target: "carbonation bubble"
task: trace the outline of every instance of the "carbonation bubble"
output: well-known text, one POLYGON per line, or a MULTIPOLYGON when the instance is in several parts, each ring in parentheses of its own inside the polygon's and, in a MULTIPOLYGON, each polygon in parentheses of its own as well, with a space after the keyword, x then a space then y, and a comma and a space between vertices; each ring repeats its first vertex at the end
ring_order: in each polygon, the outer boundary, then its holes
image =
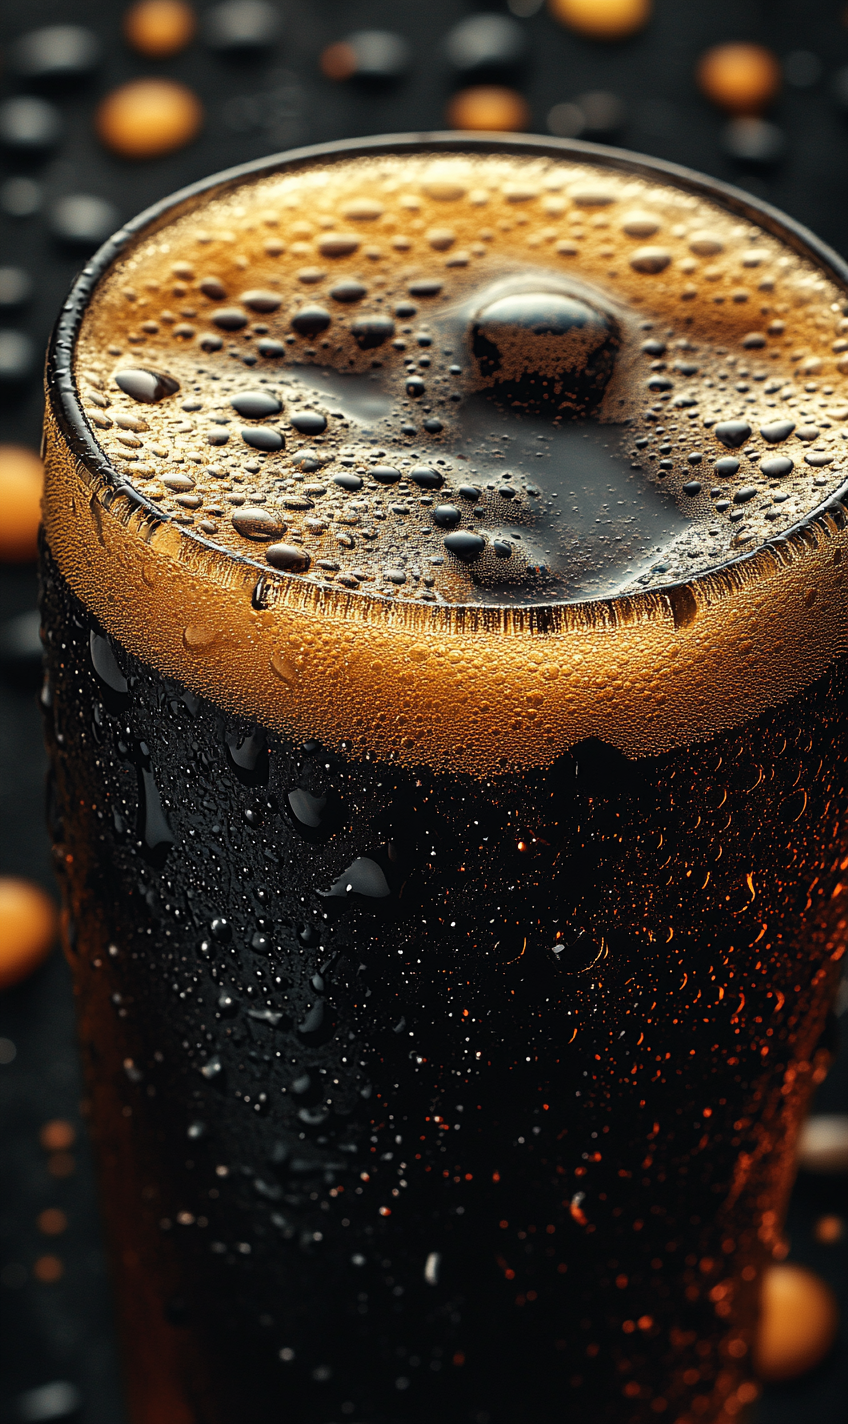
POLYGON ((795 423, 789 420, 785 420, 760 427, 760 435, 769 443, 781 443, 791 435, 795 429, 795 423))
POLYGON ((458 559, 465 563, 469 563, 479 558, 485 548, 485 540, 482 536, 463 531, 450 534, 443 541, 445 548, 458 559))
POLYGON ((270 313, 276 311, 281 304, 281 296, 276 292, 260 289, 252 289, 241 294, 240 301, 255 311, 263 313, 270 313))
POLYGON ((313 436, 322 434, 327 429, 327 422, 325 417, 317 412, 309 410, 298 410, 289 413, 289 421, 295 429, 302 434, 313 436))
POLYGON ((269 564, 278 569, 289 572, 306 572, 311 562, 310 556, 301 546, 279 543, 270 546, 265 552, 265 556, 269 564))
POLYGON ((283 435, 278 431, 265 427, 243 427, 240 431, 241 437, 245 444, 257 450, 268 452, 277 452, 284 448, 285 442, 283 435))
POLYGON ((121 369, 114 374, 115 382, 124 393, 140 403, 153 404, 167 396, 175 394, 180 388, 180 384, 173 376, 151 369, 138 367, 121 369))
POLYGON ((252 419, 260 419, 266 416, 279 413, 282 408, 280 402, 267 391, 247 391, 238 393, 230 398, 230 404, 240 415, 252 419))
POLYGON ((330 290, 329 294, 335 301, 346 304, 358 301, 367 294, 367 289, 361 282, 351 279, 336 283, 330 290))
POLYGON ((362 315, 353 322, 350 329, 359 348, 363 350, 368 350, 376 348, 392 337, 395 331, 395 324, 391 318, 380 314, 362 315))
POLYGON ((270 511, 260 507, 255 508, 245 507, 234 511, 231 517, 234 528, 244 537, 256 541, 266 541, 277 537, 284 531, 285 523, 270 511))
POLYGON ((323 308, 317 305, 312 305, 301 308, 292 319, 291 324, 296 331, 304 335, 315 335, 323 331, 330 325, 332 315, 323 308))
POLYGON ((459 509, 452 505, 440 505, 435 508, 433 512, 434 523, 441 528, 452 529, 460 522, 461 516, 459 509))
POLYGON ((220 308, 212 313, 210 318, 214 324, 227 331, 238 331, 247 325, 249 319, 248 314, 238 307, 220 308))
POLYGON ((444 482, 443 475, 428 465, 415 465, 409 473, 410 479, 421 488, 430 489, 440 488, 444 482))
POLYGON ((769 478, 781 478, 790 473, 794 467, 794 461, 788 456, 775 456, 761 462, 760 467, 761 472, 769 478))
POLYGON ((717 439, 728 448, 736 449, 742 446, 749 438, 752 432, 751 426, 744 420, 730 420, 717 423, 714 428, 714 433, 717 439))
POLYGON ((572 414, 589 414, 597 408, 612 373, 620 339, 616 318, 587 303, 582 297, 555 291, 528 291, 503 295, 483 307, 473 321, 471 341, 482 385, 492 388, 499 398, 528 412, 550 410, 572 414))

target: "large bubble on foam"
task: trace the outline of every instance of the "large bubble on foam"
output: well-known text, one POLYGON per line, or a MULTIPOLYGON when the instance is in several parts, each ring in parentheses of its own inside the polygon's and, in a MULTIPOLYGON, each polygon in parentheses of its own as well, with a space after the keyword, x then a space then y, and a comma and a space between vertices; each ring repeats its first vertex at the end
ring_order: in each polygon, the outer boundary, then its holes
POLYGON ((471 327, 471 344, 481 382, 500 400, 525 412, 582 417, 596 412, 612 374, 621 339, 616 318, 577 294, 541 290, 506 293, 480 308, 471 327))

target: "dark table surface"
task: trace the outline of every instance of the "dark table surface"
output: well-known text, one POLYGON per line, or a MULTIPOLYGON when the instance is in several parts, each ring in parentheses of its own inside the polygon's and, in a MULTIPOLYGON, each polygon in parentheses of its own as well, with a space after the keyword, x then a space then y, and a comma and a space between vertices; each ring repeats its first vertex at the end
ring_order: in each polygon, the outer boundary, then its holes
MULTIPOLYGON (((93 195, 113 204, 116 224, 169 192, 218 169, 287 147, 359 135, 443 127, 445 105, 456 83, 442 44, 452 26, 479 9, 510 13, 506 4, 357 0, 278 0, 283 19, 280 42, 253 60, 226 61, 198 40, 172 60, 148 61, 130 51, 121 38, 122 5, 112 0, 7 0, 0 10, 0 45, 41 24, 89 25, 104 41, 104 59, 98 73, 83 85, 47 95, 64 114, 64 140, 39 164, 0 157, 0 180, 23 175, 38 184, 39 207, 23 219, 0 210, 1 264, 24 268, 33 279, 33 298, 19 310, 0 316, 0 327, 22 330, 43 350, 52 322, 85 251, 64 249, 50 232, 54 202, 71 192, 93 195), (102 149, 91 122, 100 97, 131 77, 161 73, 193 87, 207 110, 200 140, 181 152, 145 163, 126 163, 102 149), (370 90, 325 80, 317 63, 322 48, 354 30, 393 29, 408 38, 414 55, 408 76, 390 88, 370 90)), ((529 101, 534 132, 547 133, 550 109, 592 90, 608 91, 623 103, 623 122, 608 140, 728 179, 784 209, 848 256, 848 117, 838 98, 840 72, 848 63, 848 14, 843 0, 660 0, 650 26, 626 44, 602 45, 571 35, 529 0, 512 0, 529 40, 529 57, 516 82, 529 101), (725 117, 700 96, 692 77, 696 58, 709 44, 742 39, 769 45, 784 65, 787 82, 769 118, 785 135, 785 156, 773 166, 740 166, 725 152, 725 117)), ((87 1424, 119 1424, 125 1419, 77 1066, 69 976, 57 952, 31 979, 0 997, 0 1421, 80 1417, 87 1424), (59 1174, 38 1138, 42 1125, 56 1118, 73 1123, 77 1136, 59 1174), (66 1213, 68 1228, 50 1239, 38 1231, 37 1216, 50 1206, 66 1213), (53 1282, 39 1280, 38 1261, 46 1255, 58 1257, 63 1274, 53 1282)), ((822 1214, 848 1215, 845 1178, 800 1175, 787 1224, 792 1256, 828 1279, 840 1298, 845 1322, 836 1348, 820 1369, 791 1385, 769 1389, 755 1409, 759 1424, 841 1424, 848 1416, 848 1240, 821 1246, 812 1229, 822 1214)), ((0 665, 0 874, 23 875, 51 888, 49 848, 42 818, 43 755, 36 697, 38 669, 0 665)), ((38 445, 42 403, 37 363, 29 379, 0 390, 0 442, 38 445)), ((5 620, 35 607, 36 579, 32 568, 0 567, 0 641, 5 620)), ((845 1045, 818 1097, 818 1111, 848 1113, 848 1031, 845 1045)), ((0 99, 26 90, 3 66, 0 99)))

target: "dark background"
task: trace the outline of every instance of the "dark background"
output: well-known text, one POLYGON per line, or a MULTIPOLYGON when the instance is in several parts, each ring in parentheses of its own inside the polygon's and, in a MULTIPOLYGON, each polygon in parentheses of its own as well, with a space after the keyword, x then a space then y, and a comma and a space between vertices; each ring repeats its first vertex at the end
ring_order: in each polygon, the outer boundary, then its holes
MULTIPOLYGON (((200 37, 181 55, 162 61, 148 61, 128 50, 121 36, 123 5, 109 0, 4 0, 0 16, 0 48, 37 26, 68 22, 92 27, 104 41, 104 61, 93 80, 49 96, 64 114, 64 138, 47 160, 31 163, 0 155, 0 180, 23 175, 39 184, 39 209, 21 219, 0 210, 1 264, 24 268, 33 279, 33 298, 19 309, 0 314, 0 327, 21 330, 32 339, 35 357, 29 377, 0 387, 0 441, 37 446, 41 419, 40 359, 53 319, 86 252, 64 248, 53 230, 54 203, 68 193, 90 194, 110 202, 115 225, 178 187, 219 169, 287 147, 351 136, 442 127, 446 102, 459 81, 445 57, 442 41, 452 26, 480 8, 509 14, 506 4, 475 5, 456 0, 278 0, 283 21, 281 41, 265 54, 237 61, 212 53, 200 37), (200 140, 180 153, 144 163, 128 163, 106 153, 95 137, 92 119, 99 97, 129 78, 160 73, 190 85, 205 104, 206 124, 200 140), (396 30, 411 42, 414 58, 408 75, 391 87, 373 90, 323 79, 317 61, 325 45, 366 27, 396 30)), ((532 0, 513 0, 529 39, 529 59, 512 81, 529 99, 533 132, 547 133, 550 108, 593 90, 605 90, 622 101, 624 117, 617 132, 585 134, 681 163, 736 183, 791 213, 848 257, 848 119, 839 98, 841 70, 848 65, 847 6, 837 0, 659 0, 650 26, 630 42, 609 45, 581 39, 554 22, 543 7, 526 16, 532 0), (768 116, 785 136, 785 155, 776 165, 740 165, 727 152, 724 117, 699 94, 693 78, 694 62, 707 46, 739 38, 769 45, 784 65, 785 89, 768 116)), ((79 1417, 87 1424, 123 1424, 110 1305, 83 1122, 69 980, 58 954, 31 978, 0 998, 0 1422, 79 1417), (78 1134, 62 1176, 38 1140, 42 1124, 58 1117, 73 1123, 78 1134), (41 1235, 35 1220, 47 1206, 67 1213, 69 1226, 58 1238, 41 1235), (45 1255, 58 1256, 64 1272, 55 1283, 39 1281, 36 1263, 45 1255), (63 1382, 66 1388, 32 1394, 43 1386, 63 1382)), ((38 672, 34 656, 10 656, 10 618, 36 607, 33 569, 0 567, 0 874, 23 875, 51 887, 49 848, 42 822, 43 756, 36 698, 38 672)), ((790 1216, 791 1257, 813 1267, 835 1286, 848 1324, 848 1243, 818 1245, 813 1226, 822 1213, 847 1214, 846 1178, 800 1174, 790 1216)), ((842 1424, 848 1415, 848 1329, 824 1366, 791 1386, 770 1389, 756 1409, 758 1424, 842 1424)), ((848 1113, 848 1052, 843 1052, 819 1096, 818 1110, 848 1113)), ((2 65, 0 99, 26 90, 2 65)))

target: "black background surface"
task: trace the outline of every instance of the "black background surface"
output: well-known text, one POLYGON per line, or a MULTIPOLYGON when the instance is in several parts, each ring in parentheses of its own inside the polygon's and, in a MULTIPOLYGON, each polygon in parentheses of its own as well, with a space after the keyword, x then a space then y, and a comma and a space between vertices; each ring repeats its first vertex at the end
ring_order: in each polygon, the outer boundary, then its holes
MULTIPOLYGON (((281 0, 282 38, 270 53, 234 63, 212 53, 199 39, 172 60, 148 61, 132 53, 121 39, 122 4, 103 0, 4 0, 0 16, 0 46, 36 26, 59 23, 87 24, 102 37, 106 55, 95 79, 53 95, 65 118, 64 140, 45 163, 2 160, 1 179, 21 172, 43 186, 42 207, 22 220, 0 213, 1 264, 23 267, 34 280, 34 297, 22 310, 0 318, 0 326, 22 328, 40 348, 84 254, 65 252, 49 233, 51 202, 68 193, 94 194, 114 204, 117 223, 188 182, 239 162, 297 145, 369 134, 443 127, 445 104, 457 81, 444 56, 443 39, 453 24, 482 8, 508 13, 505 4, 478 6, 458 0, 281 0), (206 107, 206 126, 198 142, 173 156, 130 164, 103 151, 91 119, 100 96, 131 77, 164 73, 193 87, 206 107), (330 83, 321 76, 317 58, 326 44, 365 27, 397 30, 413 45, 413 64, 406 79, 383 91, 330 83)), ((834 96, 834 78, 848 62, 848 25, 841 0, 658 0, 650 26, 630 42, 607 46, 581 39, 556 24, 543 8, 524 20, 531 52, 517 83, 529 100, 533 131, 545 134, 550 107, 594 89, 610 91, 624 101, 626 120, 612 141, 737 183, 782 208, 848 256, 848 120, 834 96), (733 39, 755 40, 772 48, 783 62, 796 51, 808 51, 821 62, 821 77, 803 88, 788 83, 769 117, 786 133, 786 157, 770 169, 740 168, 724 153, 722 135, 726 120, 696 90, 692 72, 699 53, 709 45, 733 39)), ((23 1420, 27 1391, 60 1379, 79 1387, 85 1424, 122 1424, 124 1416, 90 1162, 84 1141, 69 979, 56 954, 32 979, 0 996, 0 1038, 15 1044, 15 1057, 0 1068, 0 1422, 23 1420), (61 1116, 78 1126, 74 1173, 61 1180, 51 1176, 37 1136, 42 1123, 61 1116), (58 1239, 39 1236, 35 1217, 49 1205, 66 1211, 70 1227, 58 1239), (42 1284, 31 1273, 38 1256, 59 1255, 65 1274, 54 1284, 42 1284)), ((814 1241, 813 1224, 822 1213, 848 1213, 845 1179, 800 1176, 790 1215, 791 1257, 817 1269, 839 1293, 846 1323, 838 1346, 819 1370, 790 1386, 768 1390, 756 1411, 760 1424, 842 1424, 848 1413, 848 1242, 823 1247, 814 1241)), ((49 848, 42 821, 43 754, 36 701, 37 667, 0 670, 0 874, 24 875, 51 887, 49 848)), ((38 445, 42 402, 37 369, 27 382, 0 390, 0 441, 38 445)), ((35 606, 35 571, 0 567, 0 623, 35 606)), ((848 1112, 848 1051, 843 1051, 819 1095, 819 1111, 848 1112)), ((23 89, 3 66, 0 99, 23 89)), ((70 1418, 66 1411, 37 1417, 70 1418)))

